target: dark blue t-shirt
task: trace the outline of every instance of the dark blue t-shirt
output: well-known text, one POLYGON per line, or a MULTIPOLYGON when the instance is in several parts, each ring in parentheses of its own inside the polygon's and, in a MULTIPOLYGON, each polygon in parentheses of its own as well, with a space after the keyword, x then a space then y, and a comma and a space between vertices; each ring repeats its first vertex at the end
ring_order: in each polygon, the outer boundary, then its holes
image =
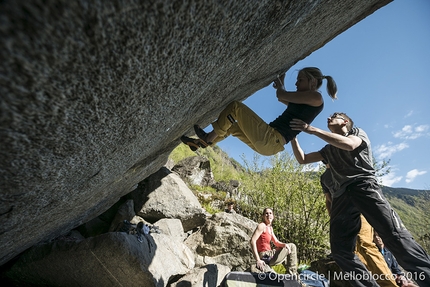
POLYGON ((404 274, 399 267, 399 266, 395 258, 392 253, 388 249, 384 248, 379 250, 382 254, 388 266, 393 274, 401 275, 405 275, 404 274))

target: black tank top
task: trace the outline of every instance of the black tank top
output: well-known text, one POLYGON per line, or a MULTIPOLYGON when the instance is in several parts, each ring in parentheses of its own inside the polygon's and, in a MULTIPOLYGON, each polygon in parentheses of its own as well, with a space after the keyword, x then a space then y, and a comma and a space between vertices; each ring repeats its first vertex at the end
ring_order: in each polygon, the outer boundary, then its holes
POLYGON ((282 114, 269 124, 269 125, 277 130, 285 139, 287 143, 293 139, 301 131, 295 130, 290 129, 290 121, 295 118, 301 119, 308 124, 311 124, 316 117, 323 109, 324 103, 317 107, 310 106, 305 104, 301 104, 289 103, 287 108, 282 114))

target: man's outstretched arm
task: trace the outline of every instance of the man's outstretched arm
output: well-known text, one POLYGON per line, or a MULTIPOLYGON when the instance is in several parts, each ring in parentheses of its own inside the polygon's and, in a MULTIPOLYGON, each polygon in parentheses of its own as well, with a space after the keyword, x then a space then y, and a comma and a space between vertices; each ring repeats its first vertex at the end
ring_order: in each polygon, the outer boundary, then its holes
POLYGON ((352 151, 361 145, 362 139, 356 136, 352 135, 347 136, 335 133, 325 131, 318 128, 314 127, 299 119, 293 119, 290 123, 290 127, 294 130, 299 130, 316 136, 330 144, 338 148, 349 151, 352 151))
POLYGON ((303 164, 315 162, 322 161, 323 159, 322 155, 318 152, 312 152, 308 154, 305 154, 301 148, 298 141, 296 137, 291 141, 291 144, 295 158, 301 164, 303 164))

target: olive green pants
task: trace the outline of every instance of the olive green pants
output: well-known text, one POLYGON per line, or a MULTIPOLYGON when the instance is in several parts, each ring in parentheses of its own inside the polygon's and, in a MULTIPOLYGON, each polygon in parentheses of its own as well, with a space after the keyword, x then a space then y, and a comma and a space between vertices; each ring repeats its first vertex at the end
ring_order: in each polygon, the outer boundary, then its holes
POLYGON ((282 263, 286 269, 286 274, 297 275, 297 249, 295 243, 286 243, 291 251, 291 254, 286 247, 282 248, 279 248, 267 251, 262 252, 258 253, 261 259, 264 255, 268 255, 272 257, 268 265, 270 266, 274 266, 282 263))
POLYGON ((280 133, 270 126, 248 107, 242 103, 237 101, 233 101, 222 111, 217 120, 212 125, 217 137, 213 142, 213 144, 221 141, 230 135, 238 138, 259 154, 267 156, 273 155, 284 150, 284 139, 280 133))

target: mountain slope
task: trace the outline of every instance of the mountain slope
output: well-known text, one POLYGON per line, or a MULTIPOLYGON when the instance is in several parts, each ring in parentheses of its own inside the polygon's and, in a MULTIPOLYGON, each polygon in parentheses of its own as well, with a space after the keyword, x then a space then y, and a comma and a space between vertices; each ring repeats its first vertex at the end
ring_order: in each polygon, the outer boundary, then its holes
POLYGON ((430 232, 430 218, 428 215, 430 212, 430 190, 416 190, 404 188, 399 188, 383 187, 382 189, 384 194, 392 206, 400 216, 404 224, 412 234, 416 240, 420 242, 427 251, 430 250, 430 242, 429 238, 430 232))

